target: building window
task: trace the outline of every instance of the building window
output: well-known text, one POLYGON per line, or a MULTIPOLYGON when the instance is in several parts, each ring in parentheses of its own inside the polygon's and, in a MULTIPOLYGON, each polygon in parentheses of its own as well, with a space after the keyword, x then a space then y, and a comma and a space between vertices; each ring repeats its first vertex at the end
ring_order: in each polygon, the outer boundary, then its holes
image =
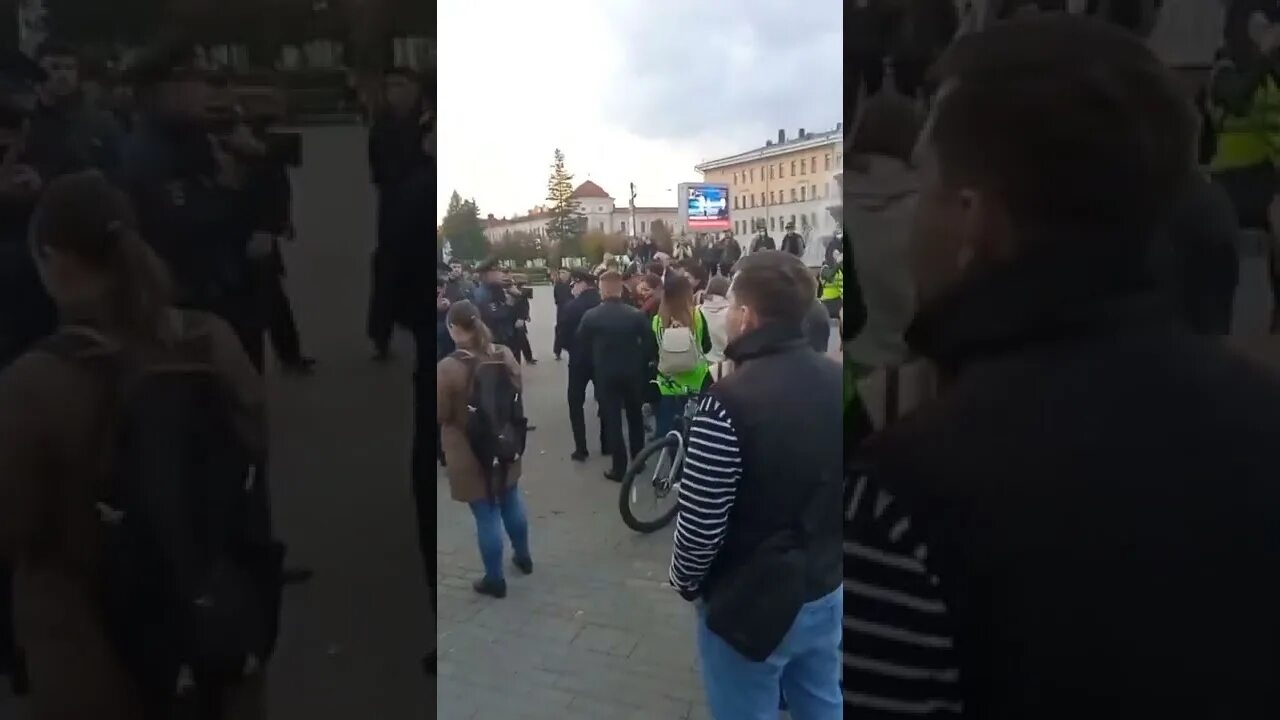
POLYGON ((791 188, 790 190, 791 202, 797 202, 797 192, 796 188, 791 188))
POLYGON ((732 177, 732 181, 734 185, 738 184, 738 173, 734 172, 732 177))
POLYGON ((775 191, 770 191, 769 198, 769 204, 771 205, 775 204, 775 191))
POLYGON ((794 214, 790 216, 790 223, 793 227, 794 226, 796 221, 796 217, 794 214))
POLYGON ((784 175, 785 171, 785 167, 783 162, 779 162, 778 167, 778 178, 781 179, 784 175))
POLYGON ((800 175, 803 176, 806 174, 806 170, 807 160, 802 158, 800 161, 800 175))
POLYGON ((816 173, 818 172, 817 167, 817 155, 810 157, 810 166, 811 172, 816 173))
POLYGON ((754 168, 751 168, 749 172, 749 178, 751 182, 755 182, 754 173, 754 168))
POLYGON ((774 169, 771 163, 768 167, 768 178, 773 180, 774 176, 774 169))
POLYGON ((760 203, 763 207, 766 203, 766 195, 764 191, 763 192, 762 190, 761 195, 760 203))
POLYGON ((771 216, 769 219, 769 225, 771 230, 772 230, 776 229, 775 218, 771 216))
POLYGON ((818 197, 816 190, 816 185, 810 185, 810 197, 813 199, 817 199, 818 197))
POLYGON ((796 174, 796 161, 792 160, 790 164, 790 175, 794 177, 796 174))
POLYGON ((598 231, 603 233, 605 228, 604 227, 604 223, 599 221, 598 226, 598 231))
POLYGON ((750 197, 750 207, 755 208, 753 207, 756 207, 755 197, 753 193, 750 197))
POLYGON ((622 221, 621 224, 621 233, 625 235, 627 232, 627 225, 626 221, 622 221))
POLYGON ((824 157, 824 171, 831 171, 831 154, 827 153, 824 157))
POLYGON ((843 153, 837 151, 836 156, 836 164, 837 168, 842 168, 843 153))
POLYGON ((801 202, 806 201, 806 192, 807 188, 803 186, 800 189, 800 193, 799 197, 801 202))
POLYGON ((644 234, 646 231, 646 222, 644 221, 639 221, 640 229, 641 234, 644 234))

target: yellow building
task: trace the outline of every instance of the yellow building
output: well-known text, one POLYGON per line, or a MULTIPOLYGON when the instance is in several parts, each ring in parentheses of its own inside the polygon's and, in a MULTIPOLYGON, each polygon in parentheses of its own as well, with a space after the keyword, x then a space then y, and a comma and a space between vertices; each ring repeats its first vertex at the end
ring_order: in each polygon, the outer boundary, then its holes
POLYGON ((828 207, 839 202, 840 191, 835 180, 843 165, 843 127, 838 123, 835 129, 818 133, 809 133, 801 128, 794 138, 787 138, 785 130, 779 130, 777 140, 769 140, 761 147, 731 156, 704 162, 696 167, 705 182, 727 184, 730 190, 730 215, 735 234, 743 240, 761 226, 779 240, 793 222, 797 231, 810 237, 832 236, 837 228, 828 207))

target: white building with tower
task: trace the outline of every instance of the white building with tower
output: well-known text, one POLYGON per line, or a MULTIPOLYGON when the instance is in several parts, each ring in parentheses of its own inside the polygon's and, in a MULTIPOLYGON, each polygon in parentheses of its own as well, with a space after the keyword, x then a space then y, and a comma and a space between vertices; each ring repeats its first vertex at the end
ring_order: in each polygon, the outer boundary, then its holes
MULTIPOLYGON (((672 235, 677 236, 683 232, 676 207, 635 207, 635 228, 631 224, 632 209, 624 202, 620 207, 613 197, 600 186, 589 179, 578 186, 572 195, 585 221, 587 231, 622 235, 647 237, 651 234, 654 222, 659 221, 669 229, 672 235)), ((491 215, 484 221, 486 238, 492 243, 501 242, 505 236, 519 232, 531 234, 538 237, 546 237, 546 229, 550 216, 550 208, 538 205, 523 215, 509 218, 498 218, 491 215)))

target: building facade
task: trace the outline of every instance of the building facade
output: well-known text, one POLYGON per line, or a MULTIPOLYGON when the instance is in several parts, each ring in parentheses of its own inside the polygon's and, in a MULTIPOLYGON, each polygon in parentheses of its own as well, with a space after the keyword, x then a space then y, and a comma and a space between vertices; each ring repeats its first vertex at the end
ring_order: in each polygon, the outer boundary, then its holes
MULTIPOLYGON (((597 184, 591 181, 587 181, 578 186, 572 195, 585 222, 587 232, 603 233, 645 237, 651 236, 654 221, 661 221, 676 237, 683 232, 676 207, 636 207, 635 212, 635 223, 632 227, 631 209, 625 205, 619 207, 613 197, 597 184)), ((528 233, 536 237, 546 237, 546 228, 551 214, 546 206, 538 206, 521 216, 510 218, 496 218, 490 214, 485 223, 485 235, 491 243, 501 242, 509 234, 528 233)))
POLYGON ((838 201, 840 192, 835 179, 843 167, 843 126, 837 122, 835 129, 818 133, 810 133, 801 128, 794 137, 788 138, 784 130, 779 130, 777 139, 768 141, 761 147, 734 155, 705 162, 697 166, 705 182, 727 184, 730 189, 730 216, 736 237, 746 238, 762 227, 777 239, 785 234, 787 225, 793 223, 797 231, 811 239, 836 234, 836 222, 827 208, 838 201))

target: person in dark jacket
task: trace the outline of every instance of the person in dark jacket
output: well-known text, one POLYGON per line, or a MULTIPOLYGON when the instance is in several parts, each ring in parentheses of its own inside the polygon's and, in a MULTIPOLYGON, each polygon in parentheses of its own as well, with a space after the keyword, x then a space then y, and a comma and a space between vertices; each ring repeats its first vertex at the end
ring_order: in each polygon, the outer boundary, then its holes
POLYGON ((531 320, 531 296, 532 290, 527 287, 523 279, 519 280, 513 278, 508 271, 504 276, 504 285, 512 301, 515 314, 515 328, 513 338, 514 346, 512 350, 518 362, 526 362, 530 365, 536 365, 538 361, 534 358, 529 337, 528 325, 531 320))
POLYGON ((731 232, 726 232, 720 243, 721 248, 720 257, 719 273, 723 276, 728 277, 732 274, 732 269, 740 259, 742 255, 742 248, 731 232))
POLYGON ((47 182, 61 175, 88 169, 99 169, 111 177, 118 170, 123 134, 114 117, 109 113, 91 105, 85 97, 82 86, 82 68, 79 54, 72 46, 51 38, 42 43, 37 50, 36 57, 47 77, 39 91, 39 101, 27 143, 32 153, 42 158, 40 170, 47 182))
MULTIPOLYGON (((576 269, 571 272, 573 299, 566 307, 556 326, 556 344, 569 353, 567 398, 574 443, 574 450, 571 457, 575 462, 584 462, 589 456, 586 439, 584 408, 587 385, 591 382, 593 373, 591 348, 582 346, 577 342, 579 325, 587 312, 600 304, 601 300, 595 277, 584 269, 576 269)), ((608 445, 603 426, 600 437, 602 449, 608 445)))
POLYGON ((788 222, 786 226, 786 233, 783 238, 780 249, 797 257, 803 257, 805 246, 804 238, 796 232, 794 223, 788 222))
POLYGON ((755 253, 764 250, 776 250, 777 246, 775 241, 765 230, 761 229, 752 243, 750 253, 755 253))
POLYGON ((913 256, 919 308, 907 336, 912 349, 935 365, 943 381, 938 395, 868 440, 846 465, 851 487, 845 545, 858 548, 846 570, 846 662, 844 688, 848 716, 940 707, 954 716, 995 720, 1097 717, 1269 717, 1274 714, 1280 587, 1254 568, 1280 565, 1280 490, 1273 448, 1280 445, 1280 378, 1220 343, 1178 328, 1149 272, 1151 244, 1166 242, 1171 203, 1193 174, 1196 121, 1178 81, 1138 38, 1093 20, 1059 15, 1005 23, 962 38, 938 63, 939 94, 918 155, 923 181, 913 256), (911 666, 910 678, 891 670, 911 666), (1108 103, 1080 102, 1105 95, 1108 103))
POLYGON ((390 339, 394 326, 394 288, 397 266, 385 244, 395 231, 387 223, 396 213, 390 204, 403 195, 401 186, 418 171, 425 162, 421 150, 424 120, 426 115, 422 78, 414 70, 396 67, 385 73, 383 88, 386 110, 372 125, 369 137, 369 161, 373 183, 378 195, 378 239, 372 262, 372 281, 367 330, 375 349, 375 359, 384 360, 388 357, 390 339))
MULTIPOLYGON (((559 322, 565 309, 573 299, 573 284, 570 278, 570 271, 564 267, 556 271, 553 283, 553 298, 556 309, 557 322, 559 322)), ((553 353, 556 360, 560 361, 564 348, 560 343, 561 336, 556 332, 553 344, 553 353)))
POLYGON ((260 295, 252 252, 255 233, 268 219, 247 181, 244 164, 236 158, 232 140, 216 140, 206 112, 215 94, 206 74, 196 69, 194 55, 189 47, 166 44, 145 53, 129 71, 142 110, 137 131, 124 143, 120 181, 138 209, 141 233, 171 269, 180 307, 210 312, 227 321, 241 339, 256 367, 263 368, 265 318, 258 302, 260 295))
POLYGON ((624 302, 622 295, 623 283, 621 275, 615 271, 607 271, 599 277, 601 303, 584 314, 576 334, 575 345, 592 356, 592 382, 601 408, 602 426, 608 429, 607 447, 611 450, 612 469, 604 474, 607 479, 620 481, 630 458, 634 458, 645 445, 645 432, 642 409, 649 362, 657 355, 652 333, 644 313, 624 302), (623 419, 629 432, 630 454, 623 433, 623 419))

